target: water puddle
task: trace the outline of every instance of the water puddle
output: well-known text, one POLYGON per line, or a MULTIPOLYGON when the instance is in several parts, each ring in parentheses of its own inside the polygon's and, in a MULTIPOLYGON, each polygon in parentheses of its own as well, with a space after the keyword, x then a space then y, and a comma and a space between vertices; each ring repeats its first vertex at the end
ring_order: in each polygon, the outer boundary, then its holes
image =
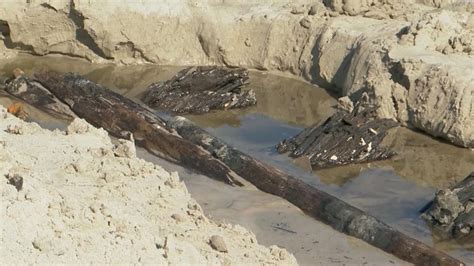
MULTIPOLYGON (((250 86, 257 93, 258 105, 242 110, 219 111, 200 116, 187 116, 191 120, 226 142, 249 154, 281 169, 364 210, 400 230, 414 237, 462 259, 469 264, 474 262, 474 241, 456 242, 437 239, 419 216, 419 211, 433 196, 437 188, 446 187, 459 181, 474 170, 474 151, 460 148, 401 127, 391 134, 386 143, 399 153, 392 160, 327 169, 312 172, 305 161, 295 160, 276 153, 274 145, 283 139, 294 135, 305 127, 323 120, 334 112, 335 99, 322 89, 302 81, 267 73, 251 72, 250 86)), ((324 253, 324 245, 319 245, 313 238, 318 235, 331 238, 326 231, 320 233, 312 229, 317 223, 283 202, 272 204, 272 199, 237 190, 206 178, 197 178, 181 168, 161 161, 158 163, 180 171, 193 196, 202 204, 207 213, 230 222, 239 223, 253 230, 265 244, 290 242, 283 246, 294 252, 300 261, 309 263, 324 253), (303 248, 296 247, 299 240, 303 248)), ((94 65, 81 61, 54 57, 40 58, 26 56, 0 63, 0 75, 5 75, 18 66, 30 74, 44 67, 56 70, 77 72, 126 96, 138 100, 149 83, 171 78, 181 67, 135 66, 120 67, 108 65, 94 65)), ((36 110, 28 109, 42 125, 50 128, 63 127, 64 121, 58 121, 36 110)), ((365 255, 364 251, 345 241, 340 251, 354 249, 365 255)), ((11 100, 1 96, 0 104, 8 104, 11 100)), ((346 262, 363 262, 362 254, 358 259, 346 262)), ((141 152, 141 156, 148 157, 147 153, 141 152)), ((147 159, 159 160, 155 157, 147 159)))

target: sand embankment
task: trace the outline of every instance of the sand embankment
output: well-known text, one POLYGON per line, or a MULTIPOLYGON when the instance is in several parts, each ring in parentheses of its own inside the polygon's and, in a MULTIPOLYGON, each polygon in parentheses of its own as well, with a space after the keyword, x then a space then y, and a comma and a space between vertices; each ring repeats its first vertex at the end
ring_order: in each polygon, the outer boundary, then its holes
POLYGON ((0 2, 0 29, 4 36, 0 46, 0 55, 9 56, 21 50, 38 55, 59 54, 83 58, 95 62, 114 62, 122 64, 148 63, 174 65, 216 64, 287 72, 331 89, 341 96, 349 95, 355 102, 364 90, 380 105, 379 115, 396 119, 402 123, 464 147, 474 147, 473 91, 474 87, 474 5, 472 1, 454 0, 435 1, 391 0, 379 1, 373 0, 331 1, 318 2, 306 0, 292 1, 283 0, 261 1, 156 1, 152 0, 134 1, 39 0, 23 2, 9 0, 0 2))

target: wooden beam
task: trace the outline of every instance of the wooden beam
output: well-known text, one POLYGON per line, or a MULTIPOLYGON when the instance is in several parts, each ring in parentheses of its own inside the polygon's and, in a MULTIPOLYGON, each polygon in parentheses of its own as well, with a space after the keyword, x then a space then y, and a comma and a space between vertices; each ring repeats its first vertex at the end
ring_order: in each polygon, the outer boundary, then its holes
POLYGON ((80 117, 97 127, 102 127, 114 136, 122 138, 132 133, 137 143, 156 155, 175 162, 213 178, 234 185, 242 185, 237 179, 237 175, 224 164, 200 147, 184 139, 168 130, 164 122, 159 116, 131 100, 104 87, 75 74, 61 74, 50 71, 44 71, 36 74, 35 78, 60 100, 65 103, 80 117))
POLYGON ((195 125, 184 117, 175 117, 166 123, 183 137, 204 148, 226 164, 239 175, 263 191, 286 199, 309 215, 331 226, 337 230, 365 241, 370 244, 409 262, 419 265, 464 265, 460 261, 396 230, 372 216, 327 193, 307 184, 299 179, 286 174, 278 169, 253 158, 226 144, 195 125))

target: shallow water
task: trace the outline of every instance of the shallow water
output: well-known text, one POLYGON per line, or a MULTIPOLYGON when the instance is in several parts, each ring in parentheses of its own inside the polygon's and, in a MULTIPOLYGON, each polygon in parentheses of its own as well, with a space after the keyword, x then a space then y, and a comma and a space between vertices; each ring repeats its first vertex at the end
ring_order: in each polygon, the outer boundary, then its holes
MULTIPOLYGON (((452 241, 442 241, 433 236, 430 230, 419 217, 419 211, 433 196, 437 188, 446 187, 462 179, 474 170, 474 152, 469 150, 456 147, 422 134, 403 128, 396 129, 386 143, 399 153, 394 159, 379 162, 340 167, 312 172, 305 161, 291 159, 284 155, 277 154, 274 147, 280 140, 294 135, 307 126, 319 122, 327 117, 334 111, 332 107, 337 101, 322 89, 302 81, 259 72, 251 72, 251 87, 256 91, 258 102, 256 106, 242 110, 219 111, 201 116, 187 116, 192 120, 228 143, 251 155, 288 172, 308 183, 339 197, 377 217, 400 230, 438 248, 446 251, 470 263, 474 263, 474 243, 456 243, 452 241)), ((1 63, 0 75, 9 73, 16 67, 23 68, 28 75, 44 67, 62 71, 72 71, 80 73, 94 81, 109 87, 126 96, 137 100, 146 87, 152 82, 170 78, 181 68, 177 67, 137 66, 129 67, 119 67, 107 65, 92 65, 85 62, 60 58, 33 58, 26 56, 13 61, 1 63)), ((203 183, 193 183, 188 180, 194 197, 206 200, 211 206, 213 201, 204 188, 198 189, 203 183)), ((51 127, 60 127, 63 123, 29 108, 28 112, 36 114, 41 125, 51 127)), ((205 210, 216 215, 226 216, 225 207, 214 203, 213 207, 205 210)), ((264 220, 265 209, 259 213, 264 220)), ((0 103, 8 103, 8 99, 3 98, 0 103)), ((237 191, 228 191, 238 196, 237 191)))

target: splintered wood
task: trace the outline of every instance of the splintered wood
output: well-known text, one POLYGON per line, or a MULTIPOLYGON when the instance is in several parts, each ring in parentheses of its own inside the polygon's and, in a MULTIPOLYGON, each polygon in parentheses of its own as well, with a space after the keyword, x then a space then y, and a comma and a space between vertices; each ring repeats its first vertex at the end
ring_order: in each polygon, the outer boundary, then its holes
POLYGON ((465 238, 469 236, 472 238, 474 229, 474 172, 473 172, 463 180, 451 188, 441 190, 437 192, 435 197, 428 208, 422 215, 422 217, 438 230, 444 233, 449 238, 465 238))
MULTIPOLYGON (((77 117, 70 109, 68 106, 59 100, 40 83, 25 76, 21 70, 17 68, 13 72, 14 77, 6 81, 4 90, 11 95, 33 106, 54 116, 66 119, 72 119, 77 117)), ((10 109, 14 114, 23 115, 24 109, 19 106, 14 106, 10 109)))
POLYGON ((149 106, 160 110, 178 113, 192 113, 197 114, 206 113, 212 110, 221 109, 230 109, 247 107, 256 104, 256 98, 253 90, 242 90, 248 79, 248 71, 240 68, 236 69, 231 69, 220 67, 190 67, 181 71, 173 78, 165 82, 154 83, 149 86, 148 92, 143 98, 143 102, 149 106))
POLYGON ((350 112, 340 110, 321 124, 317 124, 305 129, 294 137, 284 140, 277 145, 277 149, 279 153, 290 152, 289 156, 295 158, 303 156, 307 158, 314 169, 317 169, 349 164, 366 162, 387 159, 396 154, 388 149, 379 146, 389 130, 389 129, 397 126, 397 123, 389 119, 377 119, 375 112, 376 107, 366 104, 359 104, 350 112))

